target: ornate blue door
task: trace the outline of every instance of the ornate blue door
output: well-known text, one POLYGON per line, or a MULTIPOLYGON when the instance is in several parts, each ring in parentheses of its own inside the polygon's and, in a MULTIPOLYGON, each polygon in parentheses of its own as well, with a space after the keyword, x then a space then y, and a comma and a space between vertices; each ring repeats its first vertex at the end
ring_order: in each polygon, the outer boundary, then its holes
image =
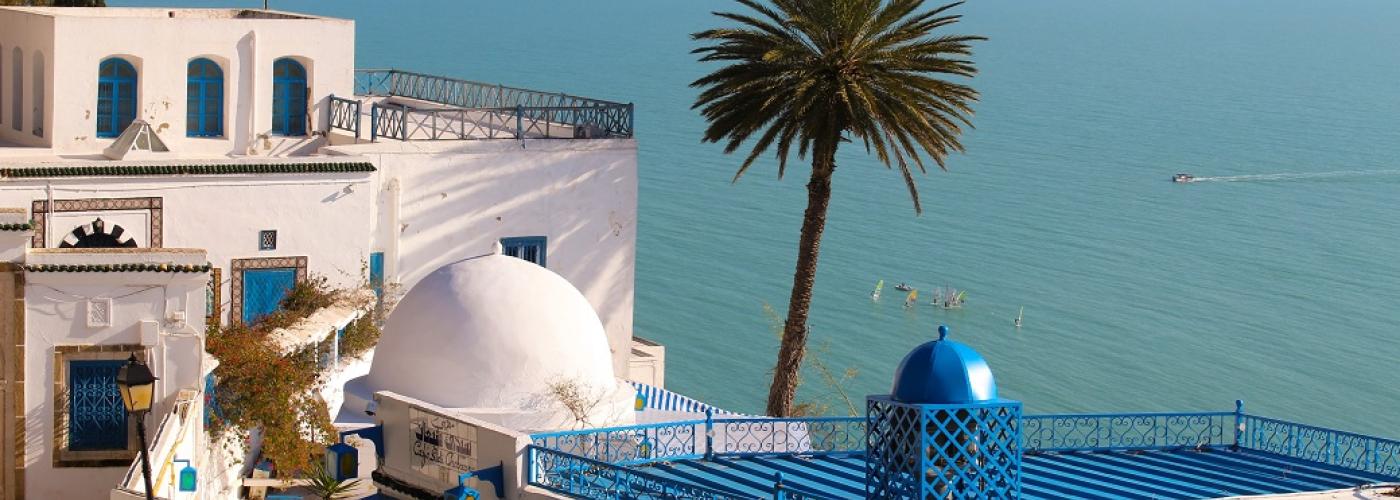
POLYGON ((118 370, 127 362, 122 360, 102 360, 98 361, 70 361, 68 381, 69 401, 68 448, 73 451, 96 450, 122 450, 127 448, 128 440, 127 415, 115 382, 118 370))
POLYGON ((249 269, 243 272, 243 298, 242 319, 245 324, 251 324, 278 309, 281 301, 293 286, 296 279, 296 268, 271 268, 267 269, 249 269))

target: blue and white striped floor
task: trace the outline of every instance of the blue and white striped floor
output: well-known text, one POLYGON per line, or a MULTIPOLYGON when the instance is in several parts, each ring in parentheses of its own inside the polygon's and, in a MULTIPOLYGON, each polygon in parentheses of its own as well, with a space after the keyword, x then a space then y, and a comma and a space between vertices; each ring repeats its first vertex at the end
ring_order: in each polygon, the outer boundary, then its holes
MULTIPOLYGON (((1023 458, 1023 499, 1188 499, 1333 490, 1400 480, 1396 478, 1309 462, 1251 450, 1231 451, 1080 452, 1030 455, 1023 458)), ((743 496, 769 497, 775 473, 782 472, 786 483, 806 491, 828 494, 835 498, 864 498, 864 461, 860 455, 819 457, 776 456, 717 459, 712 461, 692 460, 648 466, 640 469, 675 480, 731 491, 743 496)))

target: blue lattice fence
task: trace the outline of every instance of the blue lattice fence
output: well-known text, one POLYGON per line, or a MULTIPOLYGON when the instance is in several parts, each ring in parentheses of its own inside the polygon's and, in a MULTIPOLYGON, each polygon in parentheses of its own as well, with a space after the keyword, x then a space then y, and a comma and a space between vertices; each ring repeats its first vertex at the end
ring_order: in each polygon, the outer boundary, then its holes
POLYGON ((1385 475, 1400 480, 1400 441, 1323 428, 1252 415, 1243 415, 1241 420, 1240 447, 1272 453, 1289 457, 1385 475))
POLYGON ((1179 449, 1206 449, 1234 445, 1233 429, 1236 414, 1232 412, 1195 412, 1187 413, 1067 414, 1024 416, 1022 428, 1025 451, 1032 452, 1179 449))
POLYGON ((902 403, 883 396, 874 396, 867 399, 866 496, 873 498, 1019 498, 1021 479, 1020 423, 1022 407, 1018 401, 1002 400, 953 405, 913 404, 902 403))

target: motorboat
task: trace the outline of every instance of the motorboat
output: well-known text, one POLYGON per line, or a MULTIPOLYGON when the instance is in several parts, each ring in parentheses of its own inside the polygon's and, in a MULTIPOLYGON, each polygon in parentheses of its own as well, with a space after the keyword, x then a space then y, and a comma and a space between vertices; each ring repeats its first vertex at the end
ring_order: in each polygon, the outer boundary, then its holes
POLYGON ((897 290, 906 292, 914 290, 914 287, 905 283, 900 283, 894 287, 897 290))
POLYGON ((1173 176, 1172 181, 1175 183, 1190 183, 1195 181, 1196 179, 1194 176, 1188 173, 1178 173, 1173 176))

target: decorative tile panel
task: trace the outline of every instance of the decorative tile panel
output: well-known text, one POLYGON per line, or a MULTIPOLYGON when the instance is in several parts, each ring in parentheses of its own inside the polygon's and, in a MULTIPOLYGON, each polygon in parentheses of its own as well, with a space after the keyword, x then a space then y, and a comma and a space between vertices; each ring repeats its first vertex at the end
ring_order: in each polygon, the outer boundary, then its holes
POLYGON ((307 272, 308 258, 304 256, 297 256, 293 257, 282 257, 235 259, 231 261, 231 269, 229 321, 242 321, 244 310, 243 300, 245 284, 245 271, 252 269, 262 269, 291 268, 295 269, 295 281, 300 282, 307 279, 307 272))
MULTIPOLYGON (((72 212, 145 210, 149 212, 149 248, 163 248, 163 202, 161 197, 139 197, 137 198, 98 198, 54 200, 52 212, 72 212)), ((34 200, 32 204, 33 224, 32 248, 47 248, 46 235, 46 214, 51 211, 48 200, 34 200)))

